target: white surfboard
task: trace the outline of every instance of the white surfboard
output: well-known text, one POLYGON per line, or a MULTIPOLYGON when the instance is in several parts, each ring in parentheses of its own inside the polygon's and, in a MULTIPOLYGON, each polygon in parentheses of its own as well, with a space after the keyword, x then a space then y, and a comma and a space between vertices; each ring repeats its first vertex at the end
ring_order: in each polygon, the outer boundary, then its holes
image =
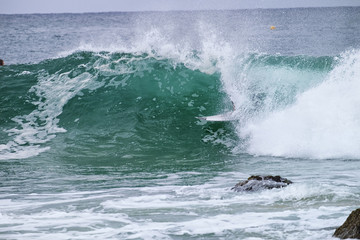
POLYGON ((228 113, 221 114, 210 116, 206 116, 196 117, 200 120, 215 122, 233 121, 238 120, 235 115, 234 112, 226 112, 228 113))

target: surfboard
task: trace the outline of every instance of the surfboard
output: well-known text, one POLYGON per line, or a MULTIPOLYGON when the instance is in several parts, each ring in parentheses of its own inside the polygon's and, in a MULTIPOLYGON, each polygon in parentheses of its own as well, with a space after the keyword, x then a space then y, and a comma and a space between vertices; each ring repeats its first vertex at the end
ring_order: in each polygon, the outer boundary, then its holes
POLYGON ((196 117, 197 119, 206 121, 217 122, 233 121, 237 120, 239 120, 235 117, 234 112, 229 112, 225 113, 211 116, 206 116, 196 117))

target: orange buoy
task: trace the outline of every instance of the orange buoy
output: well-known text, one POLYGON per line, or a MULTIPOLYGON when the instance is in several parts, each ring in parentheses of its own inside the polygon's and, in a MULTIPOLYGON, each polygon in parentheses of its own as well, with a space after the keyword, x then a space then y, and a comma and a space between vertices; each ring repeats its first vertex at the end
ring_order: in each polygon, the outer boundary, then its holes
POLYGON ((270 29, 273 30, 277 27, 274 26, 271 26, 270 29))

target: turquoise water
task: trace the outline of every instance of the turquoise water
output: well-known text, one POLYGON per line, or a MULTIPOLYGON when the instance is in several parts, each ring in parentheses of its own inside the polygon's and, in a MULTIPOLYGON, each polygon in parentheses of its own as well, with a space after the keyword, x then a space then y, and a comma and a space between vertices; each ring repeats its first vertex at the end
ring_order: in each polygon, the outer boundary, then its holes
POLYGON ((331 239, 336 227, 340 226, 350 212, 359 206, 360 129, 359 125, 360 55, 360 21, 359 8, 320 8, 316 9, 293 9, 228 11, 21 15, 0 15, 0 36, 4 43, 0 48, 0 57, 7 63, 0 70, 0 238, 9 239, 310 239, 331 239), (279 175, 295 182, 286 188, 249 193, 238 193, 230 190, 237 182, 254 174, 279 175), (214 123, 197 120, 197 116, 212 115, 232 110, 232 101, 238 121, 214 123))

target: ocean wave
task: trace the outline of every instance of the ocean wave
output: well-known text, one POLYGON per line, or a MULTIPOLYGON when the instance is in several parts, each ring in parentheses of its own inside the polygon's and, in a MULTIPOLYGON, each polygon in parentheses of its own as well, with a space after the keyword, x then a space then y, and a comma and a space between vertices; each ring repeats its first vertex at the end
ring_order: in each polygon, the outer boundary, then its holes
POLYGON ((321 158, 336 157, 358 157, 360 153, 356 151, 356 143, 350 139, 357 138, 357 112, 354 107, 358 100, 355 93, 357 87, 358 51, 354 50, 337 57, 285 56, 260 53, 231 53, 225 44, 220 47, 226 50, 213 49, 209 52, 187 51, 179 55, 156 49, 140 52, 75 51, 66 56, 31 64, 11 65, 2 69, 1 105, 2 137, 4 141, 0 143, 1 158, 27 158, 52 149, 69 156, 84 155, 127 157, 145 155, 152 155, 160 150, 162 154, 177 154, 187 148, 192 155, 197 151, 219 151, 214 145, 228 151, 275 156, 321 158), (236 105, 235 114, 239 120, 232 123, 206 124, 197 120, 196 116, 211 115, 232 110, 232 101, 236 105))

